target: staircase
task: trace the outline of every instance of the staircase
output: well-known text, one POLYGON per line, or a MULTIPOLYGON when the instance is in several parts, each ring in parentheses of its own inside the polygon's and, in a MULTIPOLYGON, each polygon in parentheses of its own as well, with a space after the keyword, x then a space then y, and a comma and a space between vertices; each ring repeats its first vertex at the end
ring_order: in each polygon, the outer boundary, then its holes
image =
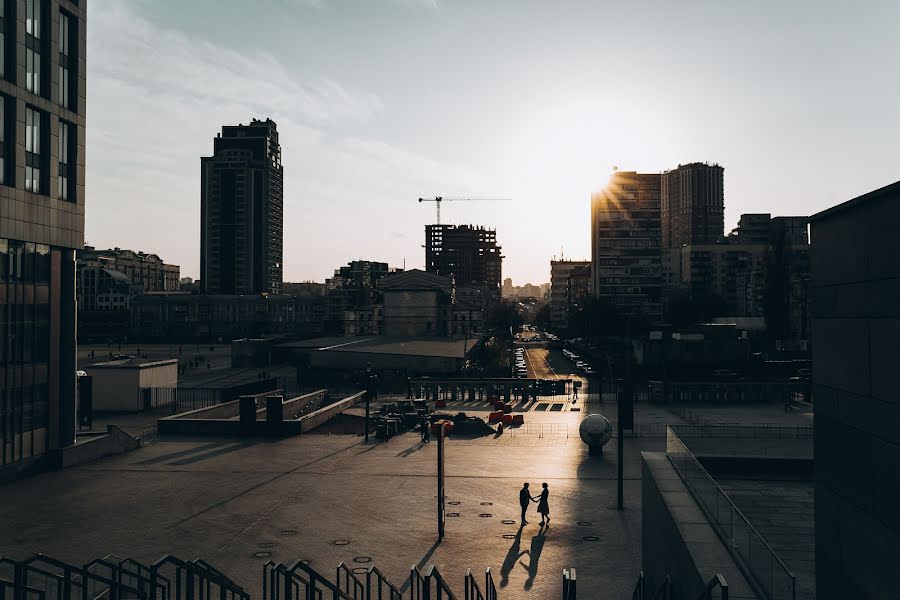
MULTIPOLYGON (((202 559, 184 560, 168 554, 150 565, 110 554, 79 567, 38 553, 25 561, 0 558, 0 600, 250 600, 250 594, 234 581, 202 559)), ((269 561, 263 567, 262 600, 498 600, 498 593, 490 568, 485 570, 483 579, 467 568, 463 581, 464 596, 455 595, 448 582, 434 565, 411 568, 406 592, 389 581, 375 566, 353 569, 342 563, 337 566, 333 580, 315 570, 304 560, 289 565, 269 561)), ((642 572, 633 591, 632 600, 672 600, 671 579, 667 576, 658 590, 647 590, 642 572)), ((708 581, 698 600, 712 600, 717 589, 721 600, 728 600, 728 585, 720 574, 708 581)), ((575 568, 563 570, 561 600, 577 600, 575 568)))

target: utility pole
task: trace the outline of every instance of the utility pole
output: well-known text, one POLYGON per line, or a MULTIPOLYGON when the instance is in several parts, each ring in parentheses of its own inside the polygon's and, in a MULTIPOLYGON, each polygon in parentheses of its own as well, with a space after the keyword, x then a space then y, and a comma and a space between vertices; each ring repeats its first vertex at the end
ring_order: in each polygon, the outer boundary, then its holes
POLYGON ((630 395, 633 388, 631 378, 631 319, 629 315, 626 319, 625 353, 626 373, 625 380, 619 395, 617 415, 617 469, 618 473, 617 502, 618 510, 624 510, 623 476, 624 466, 624 423, 626 410, 633 410, 633 403, 626 399, 626 395, 630 395))
POLYGON ((374 391, 373 376, 371 373, 371 364, 368 364, 366 370, 366 391, 365 400, 366 404, 365 409, 365 416, 364 425, 365 429, 364 436, 364 441, 368 442, 369 438, 370 408, 370 402, 374 391))

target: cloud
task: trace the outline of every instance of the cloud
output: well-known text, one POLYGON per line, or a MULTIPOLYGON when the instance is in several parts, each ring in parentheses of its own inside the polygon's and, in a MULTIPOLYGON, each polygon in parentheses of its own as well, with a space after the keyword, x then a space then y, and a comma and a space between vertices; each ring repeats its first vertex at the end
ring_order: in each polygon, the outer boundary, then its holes
POLYGON ((278 59, 262 51, 244 53, 159 26, 142 17, 133 4, 122 0, 94 0, 88 51, 87 234, 94 244, 127 247, 159 253, 165 260, 179 264, 186 275, 198 275, 200 157, 212 153, 212 139, 224 124, 248 123, 252 117, 273 118, 278 125, 285 169, 285 279, 322 279, 343 261, 373 253, 396 264, 420 250, 418 241, 425 213, 413 204, 419 195, 454 192, 459 185, 481 189, 478 176, 465 168, 448 165, 384 139, 370 139, 359 133, 380 119, 387 107, 375 93, 349 86, 333 78, 304 79, 287 69, 278 59), (416 232, 413 240, 402 240, 379 228, 388 216, 393 230, 416 232))

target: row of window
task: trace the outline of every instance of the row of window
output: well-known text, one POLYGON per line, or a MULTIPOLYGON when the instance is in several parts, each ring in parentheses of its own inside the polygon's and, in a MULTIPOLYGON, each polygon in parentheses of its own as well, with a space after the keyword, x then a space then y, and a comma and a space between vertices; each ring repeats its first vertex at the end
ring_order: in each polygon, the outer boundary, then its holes
MULTIPOLYGON (((49 115, 26 104, 25 125, 25 190, 46 195, 50 194, 49 179, 49 115)), ((75 173, 76 133, 74 125, 60 119, 58 123, 57 152, 58 162, 57 195, 59 199, 75 201, 76 171, 75 173)), ((0 95, 0 184, 16 187, 14 132, 16 100, 0 95)))
MULTIPOLYGON (((50 39, 46 34, 48 22, 48 12, 45 7, 47 0, 26 0, 25 7, 25 51, 26 77, 25 86, 28 91, 49 98, 49 85, 45 78, 48 72, 46 65, 51 55, 50 39)), ((71 110, 77 110, 77 59, 76 55, 77 31, 77 19, 60 9, 58 24, 57 66, 59 81, 59 104, 71 110)), ((0 62, 0 76, 11 80, 15 75, 15 32, 12 26, 16 21, 15 8, 17 3, 13 0, 0 0, 0 51, 2 55, 0 62)))

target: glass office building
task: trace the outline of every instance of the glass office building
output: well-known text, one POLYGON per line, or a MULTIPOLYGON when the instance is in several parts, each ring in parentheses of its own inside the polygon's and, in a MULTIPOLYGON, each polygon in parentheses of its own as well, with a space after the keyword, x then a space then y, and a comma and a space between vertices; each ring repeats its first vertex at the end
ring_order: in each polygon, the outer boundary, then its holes
POLYGON ((86 0, 0 0, 0 475, 21 468, 75 441, 76 419, 76 358, 75 251, 83 247, 84 233, 85 96, 86 0))

